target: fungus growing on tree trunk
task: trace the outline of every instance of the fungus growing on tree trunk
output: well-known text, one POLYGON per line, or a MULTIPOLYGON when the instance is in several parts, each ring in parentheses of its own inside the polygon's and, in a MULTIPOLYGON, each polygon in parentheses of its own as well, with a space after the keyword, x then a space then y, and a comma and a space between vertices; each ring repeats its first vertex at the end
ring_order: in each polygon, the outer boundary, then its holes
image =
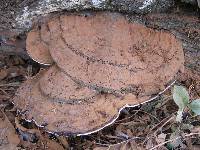
POLYGON ((85 16, 73 13, 71 14, 65 14, 54 18, 29 32, 27 39, 27 51, 32 58, 40 63, 47 64, 53 64, 47 70, 39 73, 34 77, 24 82, 17 92, 13 100, 16 106, 26 120, 34 120, 37 125, 43 126, 50 132, 64 134, 74 134, 79 135, 92 133, 112 123, 118 117, 120 110, 126 106, 135 106, 145 102, 152 98, 152 96, 164 90, 167 85, 173 80, 178 72, 183 70, 184 56, 181 44, 173 35, 165 31, 157 31, 143 26, 137 23, 128 22, 125 17, 118 13, 98 12, 85 16))

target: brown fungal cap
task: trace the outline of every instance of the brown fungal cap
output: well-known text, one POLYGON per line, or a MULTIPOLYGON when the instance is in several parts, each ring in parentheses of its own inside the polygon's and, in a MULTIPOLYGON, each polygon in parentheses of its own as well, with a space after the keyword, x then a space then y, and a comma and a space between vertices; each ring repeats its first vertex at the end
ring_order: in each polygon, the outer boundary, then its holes
POLYGON ((28 33, 26 43, 26 47, 27 51, 31 58, 37 62, 45 65, 49 65, 53 63, 53 61, 50 55, 48 47, 47 40, 49 39, 48 34, 49 34, 44 24, 41 28, 41 30, 37 29, 34 29, 28 33))
POLYGON ((39 82, 39 86, 43 94, 51 98, 59 100, 69 100, 67 99, 76 100, 84 100, 84 98, 88 99, 91 98, 97 94, 97 92, 93 90, 91 90, 76 83, 62 72, 60 70, 56 65, 54 65, 42 76, 39 82))
POLYGON ((83 101, 78 103, 74 103, 62 102, 56 100, 46 96, 41 93, 39 86, 39 82, 35 82, 37 81, 39 76, 42 76, 41 72, 37 77, 29 80, 22 85, 18 91, 21 94, 17 94, 18 96, 14 98, 14 102, 21 111, 24 118, 28 120, 34 120, 37 124, 37 125, 41 126, 45 125, 45 129, 49 131, 59 133, 84 134, 90 131, 94 131, 98 129, 103 127, 117 117, 120 108, 127 104, 133 105, 137 105, 146 100, 146 98, 141 98, 139 101, 134 95, 130 95, 123 98, 118 98, 111 94, 99 94, 95 96, 91 99, 87 101, 83 101))
POLYGON ((29 48, 31 56, 41 62, 50 64, 54 61, 55 65, 50 67, 47 71, 39 73, 35 78, 26 81, 19 89, 13 101, 21 111, 24 118, 29 120, 33 119, 40 126, 44 125, 48 131, 59 133, 86 134, 96 131, 104 127, 109 124, 118 117, 119 112, 126 106, 134 106, 149 100, 152 94, 156 94, 165 89, 166 85, 171 81, 179 70, 182 71, 184 60, 183 50, 181 44, 172 34, 161 31, 156 31, 135 23, 129 23, 122 15, 115 13, 99 12, 87 17, 75 14, 62 15, 49 21, 47 24, 43 24, 40 29, 35 29, 29 33, 27 40, 27 48, 29 48), (44 45, 45 48, 36 48, 35 45, 44 45), (34 51, 35 48, 38 52, 34 51))
POLYGON ((184 60, 183 52, 181 44, 173 35, 162 31, 156 31, 135 23, 129 23, 122 15, 109 13, 98 13, 95 15, 86 17, 75 15, 64 15, 49 22, 48 24, 51 35, 50 52, 53 59, 61 69, 75 79, 92 88, 98 88, 107 92, 110 91, 116 91, 121 93, 127 91, 123 89, 128 89, 135 90, 131 87, 141 87, 146 92, 153 94, 166 85, 183 66, 184 60))

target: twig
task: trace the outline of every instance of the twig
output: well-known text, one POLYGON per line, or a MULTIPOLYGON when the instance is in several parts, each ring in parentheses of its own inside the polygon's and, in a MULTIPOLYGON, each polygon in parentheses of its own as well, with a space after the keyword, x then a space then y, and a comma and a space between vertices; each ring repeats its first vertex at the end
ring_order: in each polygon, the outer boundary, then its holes
POLYGON ((154 127, 152 127, 147 135, 146 139, 144 141, 143 144, 149 139, 150 132, 153 131, 155 128, 157 128, 152 134, 156 135, 155 134, 158 130, 162 129, 166 124, 169 123, 170 121, 174 119, 174 115, 170 117, 167 117, 167 121, 165 117, 162 121, 157 124, 157 125, 154 126, 154 127), (160 124, 161 126, 159 128, 157 128, 160 124), (166 121, 164 123, 163 122, 165 119, 166 121), (169 118, 169 119, 168 118, 169 118), (163 123, 163 124, 162 124, 163 123), (162 124, 162 125, 161 124, 162 124))
POLYGON ((168 123, 176 117, 174 115, 167 120, 167 121, 162 124, 163 125, 154 132, 156 132, 160 129, 161 129, 168 123))
POLYGON ((139 137, 133 137, 127 140, 125 140, 121 142, 114 144, 109 145, 108 149, 106 150, 108 150, 112 147, 118 145, 124 144, 127 145, 127 143, 133 140, 140 139, 142 138, 139 137))
POLYGON ((140 137, 133 137, 127 140, 125 140, 121 142, 114 144, 108 144, 96 143, 94 144, 102 146, 107 147, 107 150, 110 150, 110 148, 118 145, 125 144, 125 147, 128 143, 129 142, 133 140, 140 139, 141 139, 140 137))
MULTIPOLYGON (((157 145, 150 149, 148 150, 153 150, 168 143, 170 142, 174 142, 172 141, 177 140, 183 138, 182 136, 179 136, 175 138, 164 142, 157 145)), ((185 137, 189 137, 195 135, 200 135, 200 133, 189 133, 191 134, 186 134, 185 137)))
POLYGON ((122 119, 118 121, 117 120, 115 124, 124 124, 122 122, 132 118, 133 117, 139 112, 145 113, 146 114, 152 117, 158 122, 160 122, 160 120, 156 118, 156 117, 149 113, 141 110, 132 110, 136 112, 136 113, 126 118, 122 119))
POLYGON ((4 96, 7 98, 10 98, 10 95, 4 90, 0 88, 0 92, 1 90, 3 94, 4 92, 4 96))
POLYGON ((16 86, 16 87, 20 86, 20 83, 18 82, 14 82, 12 83, 4 84, 0 84, 0 87, 5 87, 12 86, 16 86))
POLYGON ((137 111, 142 112, 152 117, 158 122, 160 122, 160 120, 158 119, 153 115, 145 111, 139 110, 137 111))

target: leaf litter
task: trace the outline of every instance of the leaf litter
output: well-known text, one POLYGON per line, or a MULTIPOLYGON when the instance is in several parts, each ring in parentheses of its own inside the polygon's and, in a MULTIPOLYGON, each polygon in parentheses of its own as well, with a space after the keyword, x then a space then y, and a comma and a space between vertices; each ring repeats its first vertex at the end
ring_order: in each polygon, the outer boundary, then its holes
MULTIPOLYGON (((0 145, 0 149, 37 149, 92 149, 101 150, 106 149, 134 149, 132 150, 155 149, 199 149, 200 141, 199 135, 200 133, 200 117, 187 114, 182 123, 177 123, 175 120, 175 116, 178 108, 172 99, 171 91, 169 90, 154 101, 146 104, 140 107, 134 108, 128 108, 124 110, 116 122, 112 125, 94 134, 81 137, 61 137, 47 133, 33 124, 35 123, 28 123, 17 118, 17 112, 13 110, 13 106, 8 100, 11 99, 19 85, 30 76, 35 75, 42 66, 31 61, 28 62, 17 56, 3 55, 1 53, 1 69, 5 69, 12 68, 14 66, 21 70, 19 74, 17 70, 16 71, 17 76, 8 77, 8 71, 1 80, 0 83, 0 106, 1 110, 0 112, 1 116, 0 125, 1 126, 0 137, 1 144, 0 145), (12 59, 22 59, 17 63, 12 59), (18 123, 14 122, 16 118, 18 123), (21 138, 25 136, 27 138, 21 138), (32 69, 30 70, 30 65, 32 69)), ((192 99, 200 98, 200 90, 199 75, 190 71, 186 71, 187 73, 178 79, 177 84, 183 85, 189 90, 189 94, 192 99)))

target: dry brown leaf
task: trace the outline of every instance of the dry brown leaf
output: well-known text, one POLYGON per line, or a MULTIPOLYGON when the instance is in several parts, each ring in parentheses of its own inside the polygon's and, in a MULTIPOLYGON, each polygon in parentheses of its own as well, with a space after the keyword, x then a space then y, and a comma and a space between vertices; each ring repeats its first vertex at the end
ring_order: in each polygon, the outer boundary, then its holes
POLYGON ((8 74, 9 73, 5 70, 7 69, 0 69, 0 80, 4 79, 8 74))
POLYGON ((15 150, 17 149, 17 145, 18 145, 20 141, 18 136, 15 131, 15 129, 11 123, 10 123, 8 119, 2 111, 0 111, 0 149, 3 150, 15 150))
MULTIPOLYGON (((35 134, 39 140, 36 145, 30 142, 32 140, 22 141, 21 140, 21 145, 25 146, 23 147, 29 147, 29 149, 31 145, 32 149, 35 149, 39 144, 39 146, 45 148, 43 149, 54 150, 64 150, 63 146, 57 142, 53 140, 51 140, 47 137, 43 136, 39 130, 37 129, 28 129, 24 127, 20 124, 18 119, 16 117, 15 119, 16 127, 20 130, 26 134, 32 135, 30 134, 35 134)), ((66 147, 64 148, 68 148, 68 144, 67 141, 64 140, 64 137, 59 137, 59 141, 66 147)))

